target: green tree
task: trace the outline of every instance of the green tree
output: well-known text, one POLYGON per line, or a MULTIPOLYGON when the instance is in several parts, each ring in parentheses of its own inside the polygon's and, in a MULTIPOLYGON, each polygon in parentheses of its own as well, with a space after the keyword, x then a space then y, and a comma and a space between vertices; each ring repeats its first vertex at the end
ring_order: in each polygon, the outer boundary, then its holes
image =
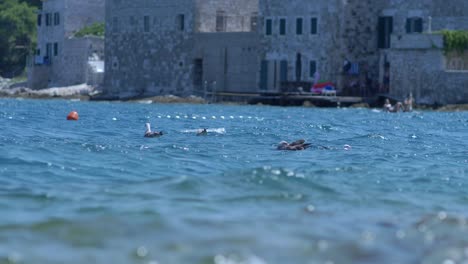
POLYGON ((30 5, 31 6, 33 6, 39 8, 42 6, 41 0, 21 0, 19 1, 24 2, 30 5))
POLYGON ((0 75, 10 77, 21 73, 25 66, 27 56, 34 47, 36 38, 36 8, 32 7, 24 2, 20 2, 17 0, 0 0, 0 75))

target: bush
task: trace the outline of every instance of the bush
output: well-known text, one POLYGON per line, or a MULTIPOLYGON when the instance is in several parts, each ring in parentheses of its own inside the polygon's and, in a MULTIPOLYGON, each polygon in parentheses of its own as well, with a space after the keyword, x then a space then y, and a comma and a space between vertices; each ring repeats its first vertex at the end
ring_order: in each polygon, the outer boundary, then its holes
POLYGON ((442 33, 444 37, 444 49, 445 53, 447 53, 455 51, 461 53, 462 53, 467 50, 468 50, 468 31, 455 31, 444 30, 442 33))
POLYGON ((75 37, 94 36, 104 37, 105 31, 105 27, 104 23, 95 23, 93 24, 85 27, 75 33, 75 37))

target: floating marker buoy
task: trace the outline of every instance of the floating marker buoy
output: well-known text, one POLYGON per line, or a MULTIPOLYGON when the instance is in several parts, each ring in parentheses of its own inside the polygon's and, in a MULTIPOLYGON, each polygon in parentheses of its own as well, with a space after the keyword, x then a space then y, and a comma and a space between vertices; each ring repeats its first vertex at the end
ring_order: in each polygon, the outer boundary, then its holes
POLYGON ((79 119, 79 116, 77 112, 75 111, 70 112, 67 116, 67 120, 71 120, 76 121, 79 119))

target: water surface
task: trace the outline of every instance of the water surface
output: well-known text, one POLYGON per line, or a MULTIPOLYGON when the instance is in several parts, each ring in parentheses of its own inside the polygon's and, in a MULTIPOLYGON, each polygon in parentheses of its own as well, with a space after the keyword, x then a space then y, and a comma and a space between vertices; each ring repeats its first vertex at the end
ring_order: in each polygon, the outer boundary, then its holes
POLYGON ((8 100, 0 100, 0 263, 340 263, 468 263, 468 150, 468 112, 448 113, 422 112, 391 114, 369 109, 332 109, 210 105, 103 103, 77 102, 57 100, 8 100), (282 140, 292 141, 301 137, 315 146, 305 151, 293 152, 275 151, 275 144, 282 140), (162 138, 143 138, 145 122, 151 122, 153 127, 166 133, 162 138), (73 109, 81 115, 78 122, 65 121, 65 117, 73 109), (209 136, 196 136, 195 130, 209 127, 209 136), (346 152, 345 143, 353 148, 346 152))

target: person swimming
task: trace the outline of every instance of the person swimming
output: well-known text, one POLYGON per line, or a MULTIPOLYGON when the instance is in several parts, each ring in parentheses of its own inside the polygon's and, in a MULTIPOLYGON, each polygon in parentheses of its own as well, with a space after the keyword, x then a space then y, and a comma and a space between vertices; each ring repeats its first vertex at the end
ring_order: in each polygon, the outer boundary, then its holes
POLYGON ((197 132, 197 136, 207 135, 207 133, 208 133, 206 128, 202 129, 197 132))
POLYGON ((159 131, 151 131, 151 128, 150 123, 146 123, 146 131, 144 135, 144 137, 152 138, 155 137, 159 137, 163 135, 163 132, 161 131, 157 132, 159 131))
POLYGON ((395 113, 400 111, 402 108, 403 107, 401 102, 397 102, 395 106, 392 106, 388 98, 385 101, 383 108, 385 110, 383 111, 395 113))
POLYGON ((282 141, 278 144, 277 149, 278 150, 288 150, 293 151, 304 150, 310 147, 311 145, 311 143, 305 143, 305 140, 301 139, 299 140, 297 140, 291 143, 285 142, 287 141, 282 141))

